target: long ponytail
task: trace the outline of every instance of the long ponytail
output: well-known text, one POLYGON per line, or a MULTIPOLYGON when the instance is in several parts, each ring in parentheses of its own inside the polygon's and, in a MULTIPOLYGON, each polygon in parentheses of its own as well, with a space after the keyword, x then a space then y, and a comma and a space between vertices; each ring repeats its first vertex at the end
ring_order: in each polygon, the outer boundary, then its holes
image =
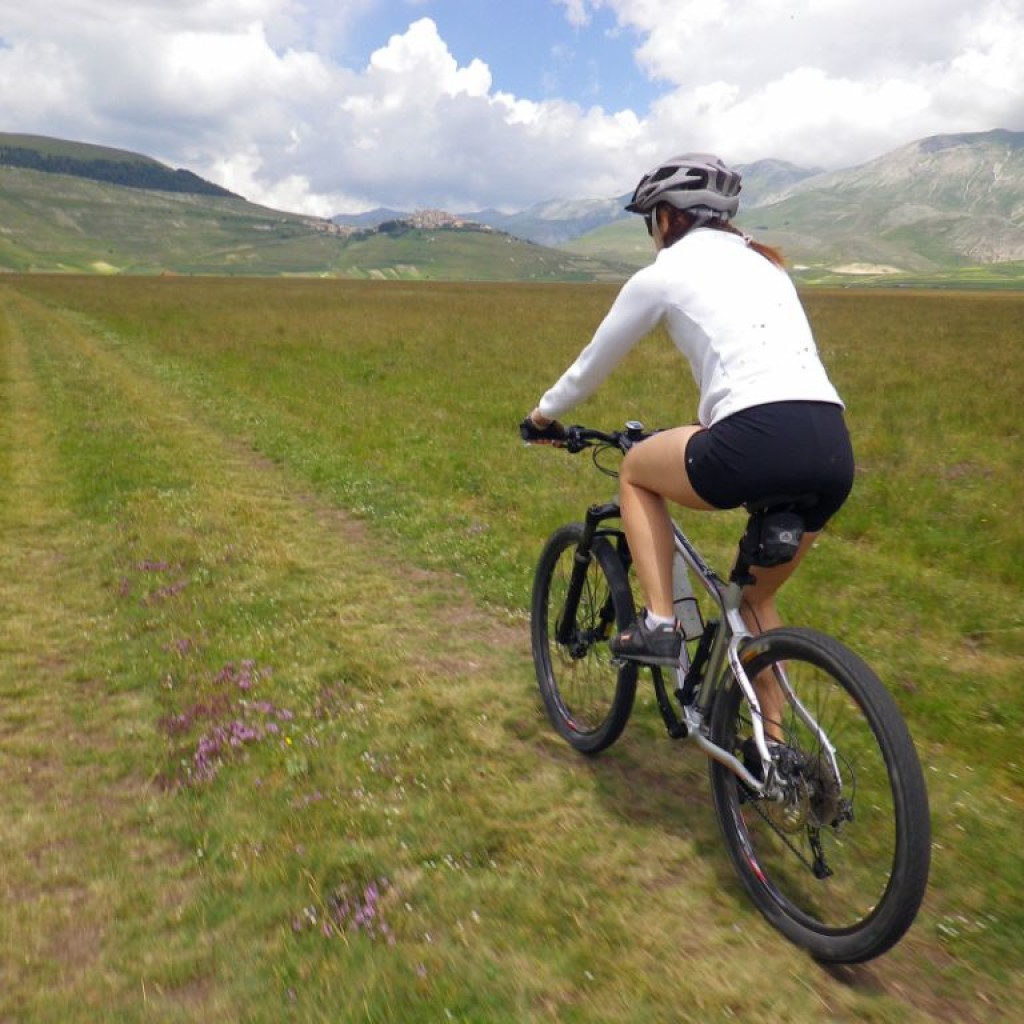
POLYGON ((721 223, 718 228, 727 232, 738 235, 743 238, 748 248, 756 252, 780 269, 784 269, 785 265, 783 255, 779 249, 766 245, 755 240, 750 236, 741 231, 730 223, 721 223))

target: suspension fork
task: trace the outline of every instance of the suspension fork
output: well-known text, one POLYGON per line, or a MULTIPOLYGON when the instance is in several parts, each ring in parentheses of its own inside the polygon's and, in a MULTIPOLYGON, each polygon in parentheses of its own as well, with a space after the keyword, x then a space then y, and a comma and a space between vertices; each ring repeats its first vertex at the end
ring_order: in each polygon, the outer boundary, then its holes
POLYGON ((589 507, 585 518, 583 535, 573 555, 573 567, 564 606, 556 630, 556 639, 559 644, 566 645, 574 639, 577 612, 587 574, 592 558, 592 548, 599 524, 608 519, 618 518, 620 513, 617 500, 601 504, 596 504, 589 507))

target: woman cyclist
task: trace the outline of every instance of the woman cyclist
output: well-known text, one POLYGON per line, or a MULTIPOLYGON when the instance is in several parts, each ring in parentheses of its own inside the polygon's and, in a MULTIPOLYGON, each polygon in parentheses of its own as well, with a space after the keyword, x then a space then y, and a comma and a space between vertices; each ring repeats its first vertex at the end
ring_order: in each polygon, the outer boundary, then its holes
MULTIPOLYGON (((667 160, 642 177, 626 210, 643 216, 656 249, 656 260, 627 281, 589 344, 522 423, 523 436, 532 441, 557 441, 564 431, 558 419, 592 394, 639 340, 663 322, 675 346, 688 361, 699 389, 698 424, 662 431, 632 448, 622 462, 619 491, 622 522, 646 604, 634 623, 610 642, 616 657, 651 664, 675 664, 683 638, 674 618, 672 581, 673 537, 666 499, 693 510, 730 509, 777 494, 814 494, 818 501, 803 513, 806 530, 796 557, 781 566, 753 568, 754 583, 745 589, 742 614, 753 634, 782 624, 774 603, 777 590, 790 577, 828 519, 840 508, 852 488, 853 456, 840 398, 821 363, 805 312, 778 253, 743 234, 730 223, 738 207, 741 175, 710 154, 688 154, 667 160)), ((757 685, 767 724, 777 717, 779 695, 770 682, 757 685)))

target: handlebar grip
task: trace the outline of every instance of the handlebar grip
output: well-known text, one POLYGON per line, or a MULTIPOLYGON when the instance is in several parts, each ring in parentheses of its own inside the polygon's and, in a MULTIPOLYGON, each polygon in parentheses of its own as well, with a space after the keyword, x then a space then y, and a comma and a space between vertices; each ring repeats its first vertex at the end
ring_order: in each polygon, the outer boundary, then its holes
POLYGON ((520 424, 520 432, 522 439, 528 443, 546 443, 560 445, 564 443, 566 438, 566 429, 556 419, 543 428, 537 427, 528 415, 520 424))

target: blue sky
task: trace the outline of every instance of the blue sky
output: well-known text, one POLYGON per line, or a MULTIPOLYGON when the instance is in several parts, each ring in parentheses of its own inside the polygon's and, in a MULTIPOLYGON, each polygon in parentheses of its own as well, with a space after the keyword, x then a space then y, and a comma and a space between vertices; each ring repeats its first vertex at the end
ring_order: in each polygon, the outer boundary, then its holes
POLYGON ((597 104, 610 109, 646 107, 658 92, 658 87, 637 68, 632 52, 639 40, 634 32, 618 28, 611 10, 595 10, 586 26, 571 25, 563 6, 544 0, 475 0, 431 0, 413 5, 402 0, 388 0, 354 24, 352 36, 345 48, 344 57, 353 62, 365 61, 392 33, 404 31, 417 17, 431 17, 456 60, 466 66, 475 58, 484 58, 490 68, 495 89, 532 99, 562 98, 587 106, 597 104))
POLYGON ((0 0, 0 130, 35 133, 130 149, 189 169, 267 206, 324 216, 373 208, 522 209, 539 201, 620 196, 650 167, 673 152, 703 149, 737 164, 771 157, 810 167, 853 167, 929 134, 1024 128, 1024 1, 1015 0, 693 0, 47 0, 42 4, 0 0))

